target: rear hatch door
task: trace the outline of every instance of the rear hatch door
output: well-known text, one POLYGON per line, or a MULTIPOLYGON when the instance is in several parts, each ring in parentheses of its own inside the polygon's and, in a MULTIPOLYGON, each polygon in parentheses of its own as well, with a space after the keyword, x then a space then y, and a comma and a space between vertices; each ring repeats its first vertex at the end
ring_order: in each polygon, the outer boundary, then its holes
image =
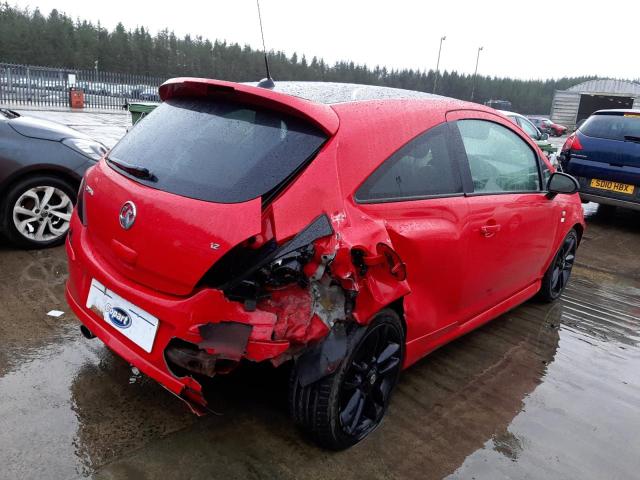
POLYGON ((312 159, 328 137, 322 129, 307 120, 288 113, 226 99, 187 96, 170 98, 134 127, 86 178, 93 195, 85 195, 85 209, 89 234, 93 247, 123 275, 150 288, 177 295, 189 294, 209 268, 232 247, 261 231, 262 202, 280 191, 312 159))

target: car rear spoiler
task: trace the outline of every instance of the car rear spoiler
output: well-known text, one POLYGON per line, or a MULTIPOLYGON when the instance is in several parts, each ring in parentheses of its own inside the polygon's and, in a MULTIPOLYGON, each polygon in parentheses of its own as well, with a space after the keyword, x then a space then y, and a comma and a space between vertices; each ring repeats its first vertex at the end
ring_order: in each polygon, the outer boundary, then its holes
POLYGON ((159 87, 159 94, 162 101, 177 97, 214 97, 232 99, 245 104, 262 107, 296 116, 314 123, 330 136, 335 134, 339 125, 339 120, 337 114, 329 105, 313 102, 297 97, 249 85, 219 80, 198 78, 182 77, 168 80, 159 87))

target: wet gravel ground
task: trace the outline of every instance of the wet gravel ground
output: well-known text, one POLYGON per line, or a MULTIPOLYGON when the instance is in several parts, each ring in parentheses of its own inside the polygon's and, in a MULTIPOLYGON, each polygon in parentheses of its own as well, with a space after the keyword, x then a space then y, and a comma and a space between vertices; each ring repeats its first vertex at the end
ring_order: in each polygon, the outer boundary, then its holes
MULTIPOLYGON (((367 478, 474 479, 522 478, 541 479, 637 479, 640 462, 640 213, 623 211, 607 215, 591 203, 585 206, 589 222, 569 288, 561 300, 551 306, 529 302, 436 352, 404 372, 383 425, 368 440, 346 452, 332 453, 320 450, 301 436, 286 416, 286 370, 247 368, 209 384, 210 406, 220 414, 195 418, 182 403, 154 382, 139 375, 100 343, 83 339, 63 297, 66 268, 64 248, 22 252, 0 244, 0 479, 69 479, 89 477, 100 479, 210 478, 267 479, 367 478), (66 312, 59 319, 46 315, 53 309, 66 312)), ((84 118, 85 128, 105 129, 84 118)))
POLYGON ((562 300, 550 306, 529 302, 438 351, 404 373, 383 426, 361 445, 337 454, 319 450, 300 435, 286 417, 286 372, 265 368, 247 369, 211 384, 211 407, 221 414, 198 419, 190 414, 182 403, 152 381, 133 373, 126 363, 109 352, 98 340, 88 341, 80 336, 77 322, 65 304, 62 293, 67 269, 63 248, 25 252, 0 245, 0 479, 65 479, 89 476, 102 479, 155 478, 168 474, 191 478, 463 478, 467 479, 530 478, 637 479, 640 445, 640 214, 620 210, 614 217, 601 214, 589 204, 589 228, 580 249, 572 280, 562 300), (52 309, 66 312, 60 319, 46 315, 52 309))

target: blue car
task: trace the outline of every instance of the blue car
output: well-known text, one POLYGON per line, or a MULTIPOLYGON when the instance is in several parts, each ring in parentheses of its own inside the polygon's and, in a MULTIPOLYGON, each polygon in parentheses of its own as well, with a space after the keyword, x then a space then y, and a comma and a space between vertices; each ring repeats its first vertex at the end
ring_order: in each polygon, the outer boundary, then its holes
POLYGON ((580 184, 580 195, 583 201, 590 201, 605 205, 616 206, 640 210, 640 110, 600 110, 591 115, 565 142, 559 160, 563 170, 577 178, 580 184))

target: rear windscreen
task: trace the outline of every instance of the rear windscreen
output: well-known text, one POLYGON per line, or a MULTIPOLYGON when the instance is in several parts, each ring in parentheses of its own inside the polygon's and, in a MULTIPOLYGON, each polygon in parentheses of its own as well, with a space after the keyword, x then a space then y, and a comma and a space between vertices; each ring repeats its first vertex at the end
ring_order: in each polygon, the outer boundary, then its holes
POLYGON ((579 127, 580 132, 588 136, 609 139, 625 141, 625 137, 631 137, 640 138, 640 112, 637 114, 601 115, 593 115, 587 119, 585 123, 579 127))
POLYGON ((113 148, 108 157, 113 168, 132 179, 148 186, 191 198, 220 203, 236 203, 250 200, 274 191, 299 170, 319 149, 327 137, 321 130, 301 119, 270 110, 225 101, 196 98, 177 98, 166 101, 143 119, 113 148), (145 175, 136 175, 135 169, 145 171, 145 175), (117 165, 129 166, 125 171, 117 165))

